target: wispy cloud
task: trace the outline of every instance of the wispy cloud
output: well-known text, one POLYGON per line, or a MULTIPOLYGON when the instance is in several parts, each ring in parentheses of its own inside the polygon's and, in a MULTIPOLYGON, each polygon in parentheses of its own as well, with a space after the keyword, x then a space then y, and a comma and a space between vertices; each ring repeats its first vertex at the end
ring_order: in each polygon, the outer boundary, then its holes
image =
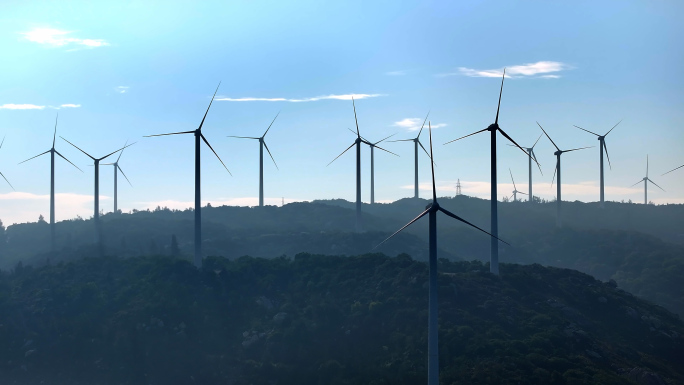
POLYGON ((36 109, 41 110, 45 108, 45 106, 41 106, 32 104, 2 104, 4 105, 0 105, 0 109, 22 110, 27 110, 36 109))
POLYGON ((56 47, 71 45, 76 45, 93 48, 111 45, 103 39, 86 39, 67 36, 73 33, 72 31, 68 31, 51 28, 37 28, 27 32, 20 33, 28 40, 40 44, 56 47))
MULTIPOLYGON (((5 226, 15 223, 36 222, 41 214, 47 219, 49 215, 49 204, 50 194, 43 195, 17 191, 8 193, 0 194, 0 202, 3 208, 2 216, 2 220, 5 226)), ((86 219, 91 217, 93 213, 93 194, 56 193, 56 199, 59 205, 57 220, 72 219, 78 215, 86 219)), ((109 197, 101 195, 100 200, 105 203, 102 207, 106 209, 106 203, 110 201, 109 197)))
POLYGON ((77 108, 82 106, 79 104, 63 104, 59 106, 48 106, 29 104, 4 104, 0 105, 0 109, 21 110, 41 110, 47 108, 53 109, 70 108, 77 108))
POLYGON ((222 97, 214 99, 220 101, 243 102, 254 101, 279 102, 310 102, 324 100, 352 100, 353 97, 356 100, 384 96, 383 94, 340 94, 342 95, 330 94, 332 95, 319 96, 315 97, 298 99, 278 98, 258 98, 252 97, 234 98, 222 97))
POLYGON ((385 75, 390 76, 402 76, 407 74, 407 71, 403 70, 397 70, 399 71, 394 71, 386 72, 385 75))
POLYGON ((124 94, 122 93, 127 93, 129 88, 131 88, 128 86, 119 86, 115 88, 118 93, 124 94))
MULTIPOLYGON (((540 78, 553 79, 560 78, 560 75, 554 73, 566 70, 573 69, 570 65, 561 62, 551 61, 539 61, 539 62, 506 67, 506 77, 515 78, 521 78, 525 77, 532 78, 540 78)), ((461 75, 471 77, 501 77, 503 73, 504 68, 492 69, 486 69, 482 70, 463 67, 459 67, 456 72, 438 74, 437 76, 441 77, 461 75)))
MULTIPOLYGON (((394 123, 393 126, 399 127, 404 129, 408 131, 416 131, 420 130, 420 129, 423 124, 424 119, 418 118, 406 118, 394 123)), ((432 128, 439 128, 447 126, 447 124, 443 123, 430 124, 432 128)), ((427 121, 425 125, 426 129, 428 126, 427 121)))

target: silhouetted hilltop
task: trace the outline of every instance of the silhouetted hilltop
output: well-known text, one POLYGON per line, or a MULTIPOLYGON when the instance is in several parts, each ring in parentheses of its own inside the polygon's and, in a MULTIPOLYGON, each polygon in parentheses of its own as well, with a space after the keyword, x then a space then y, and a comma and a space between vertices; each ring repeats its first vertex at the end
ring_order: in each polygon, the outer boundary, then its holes
MULTIPOLYGON (((201 270, 182 260, 167 257, 113 258, 87 258, 71 263, 35 268, 17 268, 12 274, 0 274, 0 383, 19 384, 412 384, 425 382, 427 357, 427 265, 402 254, 392 259, 380 254, 345 257, 298 254, 293 259, 207 258, 201 270)), ((500 278, 488 273, 488 266, 479 262, 452 262, 441 259, 439 269, 441 383, 450 384, 672 384, 684 382, 684 324, 672 313, 635 297, 612 285, 571 270, 529 265, 502 264, 500 278)))
MULTIPOLYGON (((600 210, 595 203, 564 202, 565 225, 561 230, 555 227, 555 208, 554 203, 500 202, 500 237, 512 245, 500 245, 501 262, 529 264, 534 263, 575 269, 592 275, 601 280, 615 279, 621 287, 643 298, 653 301, 679 314, 684 314, 684 245, 678 243, 675 235, 684 232, 684 205, 655 206, 608 202, 606 209, 600 210), (655 229, 667 227, 666 236, 655 236, 655 229)), ((388 236, 424 210, 428 200, 403 199, 389 204, 363 205, 365 233, 355 234, 353 203, 341 200, 294 203, 279 207, 206 207, 203 211, 204 255, 222 256, 232 260, 244 255, 267 258, 304 252, 332 255, 351 255, 367 253, 388 236)), ((137 211, 127 214, 107 214, 102 216, 105 255, 125 257, 144 255, 191 256, 193 241, 193 212, 158 208, 150 211, 137 211), (177 247, 171 246, 174 235, 177 247)), ((11 269, 19 262, 37 266, 50 262, 55 263, 97 255, 93 221, 76 219, 57 223, 57 254, 49 254, 49 225, 44 222, 8 226, 5 243, 0 239, 0 268, 11 269)), ((439 256, 452 260, 489 260, 489 236, 455 221, 439 219, 438 234, 439 256)), ((397 237, 376 250, 391 255, 406 253, 418 261, 427 258, 427 221, 419 221, 397 237)), ((442 206, 485 229, 489 229, 489 201, 465 196, 440 199, 442 206)))

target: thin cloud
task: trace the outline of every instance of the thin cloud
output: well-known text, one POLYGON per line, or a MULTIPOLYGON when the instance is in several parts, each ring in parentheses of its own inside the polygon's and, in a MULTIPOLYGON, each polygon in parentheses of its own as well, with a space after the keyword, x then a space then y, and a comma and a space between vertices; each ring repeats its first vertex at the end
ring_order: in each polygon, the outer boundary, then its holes
POLYGON ((64 108, 77 108, 82 106, 79 104, 63 104, 59 107, 64 108))
MULTIPOLYGON (((539 61, 539 62, 506 67, 506 77, 515 78, 536 78, 555 79, 561 76, 555 73, 571 69, 570 65, 561 62, 551 61, 539 61)), ((502 76, 504 68, 494 69, 488 69, 482 70, 463 67, 459 67, 457 72, 439 74, 436 76, 443 77, 461 75, 471 77, 493 77, 498 78, 502 76)))
POLYGON ((385 75, 392 76, 403 76, 407 74, 407 71, 401 70, 397 71, 394 71, 386 72, 385 75))
MULTIPOLYGON (((408 131, 416 131, 420 130, 420 129, 423 124, 424 119, 418 118, 406 118, 394 123, 393 126, 399 127, 404 129, 408 131)), ((433 129, 447 126, 447 124, 443 123, 438 123, 430 125, 433 129)), ((428 126, 427 121, 425 125, 426 129, 428 126)))
POLYGON ((221 97, 214 100, 220 101, 243 102, 255 101, 278 102, 310 102, 324 100, 352 100, 352 98, 356 100, 384 96, 383 94, 342 94, 340 95, 333 94, 329 95, 299 99, 277 98, 257 98, 253 97, 233 98, 221 97))
POLYGON ((127 93, 130 87, 126 86, 118 86, 117 88, 116 86, 116 91, 119 93, 124 94, 122 93, 127 93))
POLYGON ((70 31, 67 31, 50 28, 37 28, 31 31, 21 33, 25 39, 39 44, 57 47, 71 45, 76 45, 93 48, 111 45, 103 39, 85 39, 67 36, 74 32, 70 31))
POLYGON ((27 110, 36 109, 41 110, 45 108, 45 106, 42 106, 30 104, 2 104, 4 105, 0 105, 0 109, 21 110, 27 110))

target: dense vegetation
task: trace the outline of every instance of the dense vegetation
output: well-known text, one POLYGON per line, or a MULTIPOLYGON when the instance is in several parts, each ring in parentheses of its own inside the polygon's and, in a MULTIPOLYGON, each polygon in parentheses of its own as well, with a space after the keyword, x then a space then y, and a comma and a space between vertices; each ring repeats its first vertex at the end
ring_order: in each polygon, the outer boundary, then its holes
MULTIPOLYGON (((564 202, 565 226, 561 229, 555 228, 555 203, 499 202, 500 236, 513 246, 500 245, 501 262, 532 263, 576 269, 602 280, 614 279, 623 288, 641 297, 655 302, 684 316, 684 211, 684 205, 641 205, 626 203, 606 202, 606 209, 600 210, 595 203, 564 202)), ((203 210, 204 254, 234 259, 244 255, 267 258, 304 252, 332 255, 355 255, 369 252, 387 236, 423 210, 427 200, 405 199, 389 204, 363 205, 366 233, 354 234, 353 203, 340 200, 289 204, 282 207, 208 207, 203 210)), ((152 211, 138 211, 128 214, 107 214, 102 217, 106 254, 124 257, 143 255, 191 255, 193 212, 158 208, 152 211)), ((77 219, 57 223, 57 254, 49 255, 49 225, 44 221, 9 226, 6 232, 0 227, 0 269, 12 269, 20 260, 25 265, 39 265, 83 258, 96 252, 92 220, 77 219)), ((489 242, 487 236, 446 217, 439 217, 439 256, 453 260, 489 260, 489 242)), ((375 250, 390 255, 406 252, 419 261, 427 258, 427 220, 413 225, 398 237, 375 250)), ((459 195, 457 198, 441 198, 442 206, 487 229, 489 225, 489 201, 459 195)))
MULTIPOLYGON (((36 268, 18 266, 13 272, 0 275, 0 383, 10 384, 416 384, 426 382, 427 266, 405 255, 389 258, 378 253, 346 258, 300 254, 291 259, 208 258, 199 270, 183 259, 167 257, 93 258, 36 268)), ((451 262, 442 258, 439 268, 441 384, 671 384, 684 382, 684 325, 676 315, 577 271, 531 265, 502 264, 500 278, 488 273, 488 266, 479 262, 451 262)))

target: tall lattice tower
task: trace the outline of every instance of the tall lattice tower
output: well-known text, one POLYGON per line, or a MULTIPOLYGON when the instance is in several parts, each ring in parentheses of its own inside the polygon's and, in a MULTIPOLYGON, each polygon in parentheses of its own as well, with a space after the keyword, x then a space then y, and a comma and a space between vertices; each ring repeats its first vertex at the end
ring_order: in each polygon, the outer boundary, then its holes
POLYGON ((461 188, 460 179, 457 180, 456 189, 456 196, 462 195, 461 194, 461 188))

